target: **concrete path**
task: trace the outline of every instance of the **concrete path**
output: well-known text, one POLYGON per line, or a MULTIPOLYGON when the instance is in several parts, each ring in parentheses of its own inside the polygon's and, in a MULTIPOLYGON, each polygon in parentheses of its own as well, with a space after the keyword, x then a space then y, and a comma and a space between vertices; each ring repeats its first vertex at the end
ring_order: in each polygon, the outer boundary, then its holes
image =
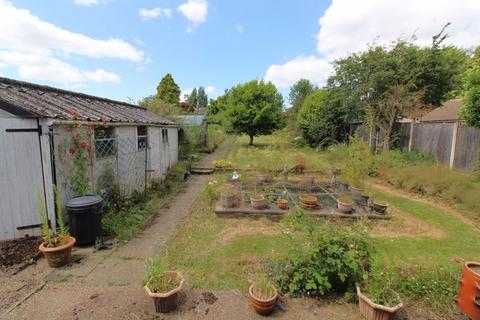
MULTIPOLYGON (((191 208, 198 195, 202 192, 208 176, 191 176, 183 190, 177 193, 166 206, 159 208, 149 225, 126 244, 114 250, 93 253, 91 248, 74 250, 73 257, 74 262, 67 266, 57 269, 48 268, 44 259, 39 260, 36 265, 30 267, 14 276, 0 272, 0 280, 2 284, 0 291, 0 317, 7 319, 82 319, 86 317, 78 315, 87 308, 91 314, 88 319, 107 319, 114 318, 136 319, 138 316, 131 316, 126 306, 132 303, 137 304, 149 303, 141 284, 145 273, 144 260, 163 251, 166 243, 191 208), (112 311, 119 308, 123 310, 119 313, 112 311)), ((212 160, 226 158, 234 141, 233 139, 228 139, 213 153, 201 158, 200 165, 205 166, 210 165, 212 160)), ((150 305, 134 309, 136 313, 152 309, 150 305)))

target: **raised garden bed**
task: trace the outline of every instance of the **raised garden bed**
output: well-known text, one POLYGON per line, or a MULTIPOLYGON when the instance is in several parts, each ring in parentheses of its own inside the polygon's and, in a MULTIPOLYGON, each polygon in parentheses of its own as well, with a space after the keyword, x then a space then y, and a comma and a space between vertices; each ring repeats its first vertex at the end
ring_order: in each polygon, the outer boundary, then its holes
POLYGON ((287 199, 289 208, 299 207, 304 209, 307 214, 324 217, 355 219, 363 218, 376 219, 390 219, 390 215, 386 214, 379 214, 369 207, 355 203, 350 213, 342 213, 337 210, 337 199, 347 192, 327 182, 320 182, 309 184, 308 185, 298 179, 286 182, 273 181, 269 183, 261 183, 261 191, 258 190, 260 184, 243 184, 241 188, 241 199, 237 206, 228 208, 218 202, 215 208, 215 213, 219 216, 229 217, 246 216, 257 216, 262 215, 274 218, 283 216, 289 211, 280 209, 276 203, 278 199, 287 199), (263 209, 257 209, 253 208, 249 200, 254 193, 260 193, 266 198, 269 205, 263 209), (305 198, 309 196, 313 196, 317 198, 317 204, 308 206, 306 209, 305 204, 300 202, 299 197, 305 198))

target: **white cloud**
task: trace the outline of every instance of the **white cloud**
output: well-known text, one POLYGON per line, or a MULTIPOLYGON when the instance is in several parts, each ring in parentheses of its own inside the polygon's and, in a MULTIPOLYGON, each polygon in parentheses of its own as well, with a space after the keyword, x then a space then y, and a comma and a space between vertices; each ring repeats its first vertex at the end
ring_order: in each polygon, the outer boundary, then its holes
POLYGON ((180 5, 177 9, 188 19, 191 24, 187 27, 187 32, 192 32, 197 26, 206 21, 208 12, 208 2, 205 0, 186 0, 188 1, 180 5))
POLYGON ((139 10, 139 15, 143 20, 152 19, 160 16, 161 17, 165 17, 169 19, 171 19, 172 15, 172 10, 167 8, 163 8, 157 7, 156 8, 148 9, 143 8, 139 10))
POLYGON ((379 43, 387 43, 395 40, 400 37, 410 37, 413 33, 418 38, 417 43, 424 45, 431 44, 432 36, 438 33, 447 22, 453 23, 446 31, 450 37, 444 42, 466 47, 480 44, 480 2, 475 0, 425 0, 421 1, 413 0, 398 0, 394 1, 374 0, 355 1, 343 0, 334 0, 323 16, 319 19, 320 29, 318 36, 317 48, 320 53, 331 59, 339 57, 349 53, 364 49, 368 43, 377 38, 379 43))
POLYGON ((186 88, 181 90, 180 99, 181 102, 185 102, 186 101, 185 97, 188 95, 190 95, 193 89, 194 88, 186 88))
POLYGON ((416 44, 427 45, 431 44, 432 36, 438 33, 447 22, 453 23, 446 30, 449 36, 445 43, 469 48, 480 44, 480 1, 472 0, 459 0, 455 1, 445 0, 392 0, 388 1, 380 0, 365 0, 361 1, 341 0, 333 0, 330 6, 319 19, 320 30, 317 36, 317 57, 311 56, 307 59, 298 57, 282 65, 273 65, 268 68, 265 78, 286 88, 303 77, 318 83, 324 83, 331 71, 331 67, 325 67, 332 61, 353 52, 365 49, 369 43, 375 42, 381 44, 385 44, 400 38, 409 38, 414 34, 417 39, 416 44))
POLYGON ((78 5, 86 6, 90 6, 99 4, 101 2, 98 0, 74 0, 74 3, 78 5))
POLYGON ((44 21, 34 16, 27 10, 15 8, 10 2, 0 0, 0 63, 17 67, 18 73, 22 78, 65 83, 76 83, 87 81, 106 82, 104 81, 118 82, 121 78, 113 73, 100 69, 92 71, 83 71, 65 61, 72 56, 95 58, 114 58, 126 60, 137 63, 145 63, 144 53, 123 40, 112 38, 105 40, 94 39, 82 34, 71 32, 44 21))
POLYGON ((278 88, 287 88, 300 79, 308 79, 315 83, 320 84, 325 80, 325 77, 331 73, 332 69, 331 65, 323 59, 316 58, 315 56, 299 56, 292 60, 291 60, 284 64, 278 65, 272 65, 268 68, 265 76, 265 80, 273 82, 278 88))
POLYGON ((214 94, 216 92, 216 88, 213 86, 208 86, 205 88, 205 92, 208 94, 214 94))
POLYGON ((244 26, 240 24, 238 24, 235 26, 235 30, 239 33, 243 33, 244 31, 244 26))

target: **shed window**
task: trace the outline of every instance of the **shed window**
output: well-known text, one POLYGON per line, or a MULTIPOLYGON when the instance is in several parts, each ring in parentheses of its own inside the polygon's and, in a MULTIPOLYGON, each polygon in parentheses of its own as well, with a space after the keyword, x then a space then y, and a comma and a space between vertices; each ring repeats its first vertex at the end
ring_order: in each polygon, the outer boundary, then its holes
POLYGON ((137 126, 137 142, 138 150, 143 150, 148 147, 148 128, 145 126, 137 126))
POLYGON ((164 144, 168 144, 169 140, 168 139, 168 129, 162 129, 162 141, 164 144))
POLYGON ((116 141, 114 133, 114 127, 95 127, 94 132, 95 150, 96 158, 103 158, 115 155, 116 153, 116 141))

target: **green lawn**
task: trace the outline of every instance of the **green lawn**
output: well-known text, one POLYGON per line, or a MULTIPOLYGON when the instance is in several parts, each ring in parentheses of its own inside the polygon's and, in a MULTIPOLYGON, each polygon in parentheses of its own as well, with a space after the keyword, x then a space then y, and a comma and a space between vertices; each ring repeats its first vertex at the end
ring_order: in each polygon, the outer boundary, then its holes
MULTIPOLYGON (((392 236, 388 234, 376 233, 373 237, 376 253, 376 265, 394 271, 395 288, 403 298, 439 313, 449 314, 458 283, 457 279, 460 275, 461 264, 452 261, 460 259, 468 260, 480 260, 480 253, 478 246, 480 235, 477 228, 449 212, 430 205, 426 202, 407 197, 395 195, 372 187, 373 194, 387 201, 393 209, 392 212, 401 211, 403 216, 410 217, 438 231, 439 236, 433 237, 427 234, 392 236)), ((263 264, 268 259, 286 256, 291 248, 302 239, 298 237, 295 241, 286 233, 291 232, 282 222, 275 222, 265 219, 258 220, 244 219, 219 219, 213 211, 213 201, 209 201, 213 188, 208 186, 210 192, 206 192, 200 197, 183 225, 169 243, 165 256, 172 267, 184 272, 191 287, 215 289, 246 289, 251 280, 264 272, 263 264)), ((256 138, 256 146, 247 146, 248 139, 244 137, 238 138, 229 158, 238 167, 255 167, 266 158, 277 166, 293 166, 298 158, 303 157, 307 159, 307 168, 326 169, 332 166, 325 152, 304 148, 294 148, 285 134, 256 138)), ((395 217, 390 222, 369 221, 349 222, 339 222, 346 225, 357 224, 369 228, 375 228, 379 223, 387 224, 390 229, 401 228, 403 222, 399 217, 395 217)), ((223 181, 223 174, 216 174, 211 180, 223 181)), ((329 179, 328 175, 323 177, 318 173, 318 179, 329 179)), ((325 221, 319 218, 319 224, 325 221)))

